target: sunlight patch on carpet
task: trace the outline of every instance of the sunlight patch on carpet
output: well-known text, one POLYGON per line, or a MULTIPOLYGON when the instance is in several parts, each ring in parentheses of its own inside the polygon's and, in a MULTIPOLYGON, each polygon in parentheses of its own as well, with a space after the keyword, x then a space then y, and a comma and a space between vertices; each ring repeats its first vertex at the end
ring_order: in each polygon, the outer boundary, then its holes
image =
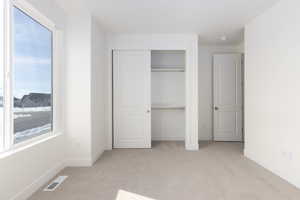
POLYGON ((150 198, 144 196, 133 193, 128 192, 123 190, 119 190, 118 193, 116 200, 155 200, 150 198))

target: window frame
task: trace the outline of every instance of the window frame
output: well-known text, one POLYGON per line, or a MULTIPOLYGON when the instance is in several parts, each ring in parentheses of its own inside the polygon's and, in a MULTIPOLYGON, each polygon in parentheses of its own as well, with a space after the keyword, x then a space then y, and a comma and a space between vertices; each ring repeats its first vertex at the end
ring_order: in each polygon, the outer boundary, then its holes
POLYGON ((57 50, 58 42, 58 32, 56 27, 54 23, 41 13, 25 0, 4 0, 3 9, 4 9, 3 16, 4 36, 3 40, 4 44, 3 55, 4 59, 3 60, 4 71, 3 84, 3 100, 4 98, 3 109, 4 114, 3 118, 4 126, 3 134, 0 135, 0 153, 20 148, 29 145, 38 141, 43 140, 49 137, 52 137, 57 134, 56 119, 57 118, 56 107, 57 103, 55 79, 57 64, 58 66, 58 54, 57 50), (43 134, 23 141, 15 144, 14 141, 14 128, 13 105, 13 79, 14 81, 13 72, 13 19, 13 11, 14 7, 19 9, 33 19, 48 29, 52 32, 52 100, 52 131, 43 134))
POLYGON ((2 130, 0 130, 0 151, 4 149, 5 145, 4 138, 4 99, 5 93, 4 89, 5 89, 4 85, 5 81, 4 79, 5 75, 4 76, 5 70, 5 59, 4 61, 5 55, 4 56, 5 50, 5 34, 4 30, 5 23, 5 1, 1 1, 0 4, 0 30, 3 30, 0 34, 0 45, 1 50, 0 53, 0 62, 1 67, 0 70, 2 70, 2 83, 0 83, 1 84, 2 84, 3 89, 2 93, 3 97, 2 116, 2 120, 0 123, 2 123, 3 125, 1 126, 0 127, 2 130))

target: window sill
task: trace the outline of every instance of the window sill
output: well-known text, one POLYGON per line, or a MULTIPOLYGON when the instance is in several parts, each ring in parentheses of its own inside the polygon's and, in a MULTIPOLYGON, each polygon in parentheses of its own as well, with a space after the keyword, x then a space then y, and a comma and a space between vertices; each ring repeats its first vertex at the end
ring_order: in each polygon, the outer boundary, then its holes
POLYGON ((0 160, 8 157, 18 153, 26 150, 30 148, 39 144, 44 143, 50 140, 52 140, 62 135, 62 133, 58 133, 54 134, 53 133, 49 133, 44 135, 36 137, 22 143, 18 144, 14 146, 10 149, 6 151, 0 153, 0 160))

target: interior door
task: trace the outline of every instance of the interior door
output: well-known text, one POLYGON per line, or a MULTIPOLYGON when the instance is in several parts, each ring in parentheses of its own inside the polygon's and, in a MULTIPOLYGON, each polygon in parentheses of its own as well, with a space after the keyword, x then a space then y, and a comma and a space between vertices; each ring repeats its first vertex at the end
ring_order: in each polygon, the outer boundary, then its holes
POLYGON ((151 98, 150 94, 151 88, 150 89, 151 67, 151 55, 150 51, 138 50, 115 50, 113 53, 113 90, 114 100, 113 109, 114 119, 113 123, 114 141, 114 148, 151 148, 151 98))
POLYGON ((243 126, 242 118, 243 114, 242 95, 242 58, 241 54, 218 54, 213 56, 214 68, 214 79, 213 77, 214 85, 214 141, 242 141, 242 124, 243 126))

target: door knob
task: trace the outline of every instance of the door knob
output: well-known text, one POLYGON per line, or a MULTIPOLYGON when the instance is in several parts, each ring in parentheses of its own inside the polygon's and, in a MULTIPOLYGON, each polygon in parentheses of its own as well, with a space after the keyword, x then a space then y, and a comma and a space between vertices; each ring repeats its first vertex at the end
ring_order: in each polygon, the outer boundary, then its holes
POLYGON ((219 108, 215 106, 214 108, 215 110, 219 110, 219 108))
POLYGON ((148 113, 150 113, 152 111, 148 109, 147 112, 148 113))

